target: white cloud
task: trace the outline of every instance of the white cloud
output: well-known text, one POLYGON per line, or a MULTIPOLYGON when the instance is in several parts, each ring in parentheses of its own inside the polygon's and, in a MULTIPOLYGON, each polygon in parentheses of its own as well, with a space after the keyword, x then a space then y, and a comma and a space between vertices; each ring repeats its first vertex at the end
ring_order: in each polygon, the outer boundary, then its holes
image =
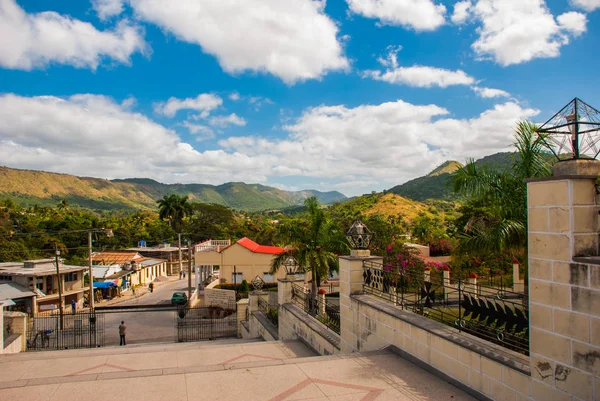
POLYGON ((471 88, 475 91, 477 95, 483 98, 509 97, 510 95, 511 94, 503 90, 491 88, 475 86, 471 88))
POLYGON ((120 21, 113 30, 98 31, 92 24, 48 11, 35 14, 28 14, 13 0, 0 0, 0 66, 11 69, 31 70, 35 68, 43 68, 53 63, 71 65, 78 68, 89 68, 95 70, 104 59, 111 59, 120 63, 129 64, 131 55, 136 52, 148 54, 150 50, 143 38, 144 34, 140 27, 132 25, 126 20, 120 21))
POLYGON ((410 67, 400 67, 397 58, 397 53, 401 50, 401 46, 387 46, 388 53, 386 57, 377 59, 386 69, 385 71, 373 70, 364 72, 362 76, 395 84, 403 84, 416 87, 428 87, 437 86, 443 88, 454 85, 470 85, 475 82, 474 78, 470 76, 460 69, 454 71, 435 67, 415 65, 410 67))
POLYGON ((231 125, 242 126, 246 126, 246 120, 238 116, 234 113, 227 116, 214 116, 209 119, 209 125, 215 126, 223 128, 227 127, 231 125))
POLYGON ((352 12, 366 17, 379 19, 384 24, 395 25, 399 25, 419 31, 432 31, 444 24, 445 20, 446 9, 444 5, 438 4, 431 0, 346 0, 352 12))
POLYGON ((241 99, 241 97, 239 93, 238 92, 234 92, 229 95, 229 99, 233 101, 237 101, 241 99))
POLYGON ((98 16, 101 20, 105 20, 118 15, 123 12, 123 0, 91 0, 93 9, 97 12, 98 16))
POLYGON ((51 96, 39 97, 24 97, 12 94, 0 95, 0 159, 4 165, 19 168, 29 168, 80 175, 111 178, 148 177, 164 182, 196 182, 217 184, 228 181, 264 182, 273 162, 269 155, 259 159, 237 152, 228 153, 221 150, 197 151, 189 144, 181 141, 174 131, 152 121, 145 116, 125 109, 108 97, 88 94, 76 95, 63 99, 51 96))
POLYGON ((465 23, 470 16, 470 9, 472 6, 471 0, 466 0, 464 1, 459 1, 455 3, 454 7, 454 11, 451 17, 451 21, 456 24, 461 24, 465 23))
POLYGON ((504 66, 526 62, 536 58, 550 58, 559 56, 561 47, 568 44, 572 36, 577 36, 586 31, 586 20, 585 15, 579 13, 571 12, 561 15, 556 18, 552 15, 544 0, 478 0, 476 4, 469 9, 473 20, 479 21, 481 25, 477 28, 478 38, 472 45, 473 49, 481 59, 491 59, 504 66))
POLYGON ((212 94, 201 94, 194 98, 179 99, 171 96, 165 104, 164 102, 155 104, 154 109, 156 113, 162 114, 168 117, 174 117, 179 110, 193 110, 201 112, 200 117, 205 119, 211 111, 222 105, 223 101, 219 96, 212 94))
POLYGON ((189 121, 185 121, 181 124, 187 128, 190 133, 197 136, 196 140, 199 141, 210 139, 215 137, 214 131, 210 128, 206 126, 197 124, 190 123, 189 121))
POLYGON ((599 8, 600 8, 600 0, 570 0, 570 3, 575 6, 583 9, 589 12, 591 12, 599 8))
MULTIPOLYGON (((103 96, 84 94, 63 99, 55 97, 28 97, 6 94, 0 96, 0 161, 11 167, 37 169, 80 175, 112 178, 147 177, 164 182, 190 182, 218 184, 229 181, 262 182, 280 182, 282 177, 293 177, 298 181, 327 181, 350 194, 370 192, 375 184, 389 187, 423 174, 448 159, 463 160, 467 157, 478 157, 500 151, 509 150, 516 121, 537 115, 537 110, 524 108, 512 101, 500 104, 470 119, 453 119, 449 111, 436 105, 414 105, 401 100, 374 105, 363 105, 351 108, 339 105, 311 107, 284 128, 288 135, 285 139, 270 139, 258 137, 232 137, 219 141, 217 149, 200 152, 181 140, 174 132, 140 114, 126 109, 111 99, 103 96)), ((191 123, 183 123, 200 141, 210 134, 206 129, 191 123)))
POLYGON ((163 0, 128 0, 138 18, 154 23, 184 41, 200 45, 204 52, 215 56, 224 70, 229 73, 240 73, 248 70, 273 74, 289 84, 302 80, 319 78, 333 70, 346 70, 349 65, 337 36, 339 27, 324 13, 325 0, 296 0, 292 1, 270 0, 259 0, 181 1, 171 2, 167 8, 163 0))

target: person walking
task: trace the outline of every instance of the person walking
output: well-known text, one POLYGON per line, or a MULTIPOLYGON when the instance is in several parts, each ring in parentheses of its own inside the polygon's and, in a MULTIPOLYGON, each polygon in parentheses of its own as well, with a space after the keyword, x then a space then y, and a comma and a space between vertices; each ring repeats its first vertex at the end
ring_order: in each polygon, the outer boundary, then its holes
POLYGON ((182 271, 180 271, 179 274, 179 278, 181 281, 182 277, 182 271))
POLYGON ((121 321, 121 323, 119 326, 120 344, 120 346, 126 345, 126 339, 125 341, 126 331, 126 326, 124 323, 124 321, 121 321))

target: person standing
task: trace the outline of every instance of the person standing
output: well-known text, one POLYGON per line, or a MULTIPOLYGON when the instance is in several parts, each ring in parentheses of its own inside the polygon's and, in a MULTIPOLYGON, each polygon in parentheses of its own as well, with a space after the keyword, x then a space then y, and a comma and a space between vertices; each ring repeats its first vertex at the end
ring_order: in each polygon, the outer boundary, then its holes
POLYGON ((72 309, 72 313, 74 314, 76 313, 76 309, 77 305, 75 300, 72 300, 71 305, 72 309))
POLYGON ((120 344, 120 346, 126 345, 126 339, 125 341, 126 331, 126 327, 123 320, 121 323, 119 326, 120 344))

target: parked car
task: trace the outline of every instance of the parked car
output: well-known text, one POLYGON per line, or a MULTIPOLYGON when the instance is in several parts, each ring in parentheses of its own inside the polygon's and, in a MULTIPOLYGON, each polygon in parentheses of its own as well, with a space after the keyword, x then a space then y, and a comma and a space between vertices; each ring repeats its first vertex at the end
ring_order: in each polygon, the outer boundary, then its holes
POLYGON ((183 292, 174 292, 171 299, 171 304, 174 305, 183 305, 187 304, 188 300, 187 295, 183 292))

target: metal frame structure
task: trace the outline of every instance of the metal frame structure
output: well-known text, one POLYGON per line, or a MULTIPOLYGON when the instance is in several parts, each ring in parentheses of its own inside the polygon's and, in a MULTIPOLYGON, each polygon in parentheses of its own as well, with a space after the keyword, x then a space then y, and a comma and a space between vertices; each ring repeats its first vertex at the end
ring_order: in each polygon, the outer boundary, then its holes
POLYGON ((600 111, 591 106, 578 98, 574 98, 558 112, 542 125, 537 131, 546 145, 552 152, 558 160, 581 159, 596 159, 600 153, 600 111))
POLYGON ((175 314, 175 342, 190 342, 206 340, 213 340, 219 338, 237 337, 237 320, 236 305, 234 304, 224 308, 211 306, 191 307, 184 306, 178 308, 175 314))
POLYGON ((31 351, 64 350, 103 347, 105 343, 104 314, 92 311, 81 311, 74 314, 37 316, 29 319, 28 324, 28 334, 26 350, 31 351))
POLYGON ((258 295, 258 310, 263 313, 268 320, 276 327, 278 327, 278 311, 277 306, 272 306, 265 300, 258 295))
POLYGON ((314 298, 311 295, 305 288, 296 284, 292 283, 292 302, 298 306, 308 314, 313 317, 338 334, 340 334, 340 310, 339 305, 336 305, 325 298, 325 305, 322 305, 318 297, 314 298))
POLYGON ((384 299, 402 308, 455 328, 460 332, 464 332, 514 351, 527 355, 529 354, 529 314, 525 294, 507 291, 505 287, 493 287, 482 285, 459 279, 454 281, 443 277, 442 272, 426 272, 404 269, 400 266, 369 261, 363 261, 364 292, 384 299))

